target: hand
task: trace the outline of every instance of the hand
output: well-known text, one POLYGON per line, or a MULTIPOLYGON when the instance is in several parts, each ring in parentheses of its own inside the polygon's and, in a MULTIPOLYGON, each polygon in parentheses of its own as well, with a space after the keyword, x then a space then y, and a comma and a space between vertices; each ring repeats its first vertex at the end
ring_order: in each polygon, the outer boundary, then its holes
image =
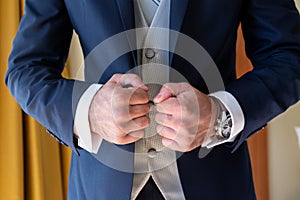
POLYGON ((212 113, 215 109, 210 97, 202 93, 187 83, 166 83, 154 99, 156 106, 157 113, 156 114, 155 119, 158 124, 157 131, 162 137, 162 144, 167 147, 174 150, 183 152, 190 151, 200 146, 206 137, 208 137, 212 134, 212 130, 210 130, 211 124, 212 113))
POLYGON ((91 104, 89 112, 89 119, 91 130, 92 132, 100 135, 104 139, 112 143, 119 144, 128 144, 136 141, 144 136, 144 128, 148 126, 150 121, 147 114, 150 112, 148 92, 147 94, 148 89, 137 75, 131 74, 115 74, 95 95, 91 104))

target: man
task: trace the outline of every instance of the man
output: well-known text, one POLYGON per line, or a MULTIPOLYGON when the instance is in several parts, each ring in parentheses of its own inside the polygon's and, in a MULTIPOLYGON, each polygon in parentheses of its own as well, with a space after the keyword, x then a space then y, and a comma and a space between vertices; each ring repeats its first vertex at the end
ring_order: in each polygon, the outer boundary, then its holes
MULTIPOLYGON (((52 135, 73 149, 69 186, 69 199, 255 199, 246 139, 264 126, 271 119, 299 100, 300 91, 300 18, 293 1, 289 0, 230 0, 171 0, 151 1, 158 7, 148 4, 150 0, 103 0, 99 1, 49 0, 44 1, 28 0, 23 18, 10 56, 6 82, 12 93, 25 111, 34 117, 49 130, 52 135), (217 81, 216 76, 208 77, 197 73, 198 68, 179 55, 185 42, 180 32, 205 48, 216 65, 225 85, 225 91, 210 91, 209 85, 205 86, 206 81, 217 81), (68 51, 73 28, 78 33, 86 60, 86 77, 98 76, 96 82, 92 77, 82 81, 67 80, 61 77, 68 51), (235 46, 238 25, 242 23, 247 53, 255 69, 236 81, 235 74, 235 46), (121 49, 119 42, 132 46, 132 39, 137 47, 118 56, 106 66, 102 66, 105 60, 109 60, 112 53, 121 49), (146 26, 146 31, 123 34, 118 42, 106 43, 112 37, 125 31, 146 26), (189 83, 172 83, 172 68, 187 78, 189 83), (159 67, 154 82, 151 74, 158 64, 171 65, 171 70, 159 67), (153 68, 142 67, 138 70, 140 77, 131 73, 123 75, 137 66, 146 64, 153 68), (199 157, 202 147, 211 148, 207 156, 199 157), (155 26, 179 32, 160 33, 155 26), (101 44, 109 44, 105 50, 94 51, 101 44), (157 113, 152 113, 155 106, 157 113), (175 46, 169 49, 165 46, 175 46), (99 58, 102 62, 95 62, 99 58)), ((196 51, 189 45, 185 52, 196 57, 200 55, 200 51, 196 51)), ((213 69, 203 65, 199 68, 213 69)))

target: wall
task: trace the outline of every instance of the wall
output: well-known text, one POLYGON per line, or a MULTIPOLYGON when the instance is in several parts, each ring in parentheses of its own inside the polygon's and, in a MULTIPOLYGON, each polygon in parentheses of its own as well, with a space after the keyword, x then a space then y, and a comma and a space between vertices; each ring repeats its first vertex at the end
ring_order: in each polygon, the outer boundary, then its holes
POLYGON ((70 48, 69 56, 69 60, 68 61, 70 66, 73 66, 69 68, 71 77, 76 79, 79 80, 83 80, 84 75, 83 60, 83 55, 79 41, 78 35, 75 33, 74 32, 70 48))
MULTIPOLYGON (((298 140, 295 129, 295 126, 300 126, 300 102, 298 104, 287 110, 288 111, 271 121, 269 125, 268 132, 268 150, 269 154, 268 158, 269 164, 269 182, 270 200, 300 200, 300 149, 298 144, 298 140)), ((300 0, 295 0, 296 3, 299 9, 300 7, 300 0)))
POLYGON ((268 150, 269 154, 268 158, 269 164, 269 182, 270 200, 300 200, 300 151, 298 143, 298 139, 295 130, 295 126, 300 126, 300 102, 298 104, 289 109, 287 112, 279 116, 275 119, 269 124, 268 133, 268 150))

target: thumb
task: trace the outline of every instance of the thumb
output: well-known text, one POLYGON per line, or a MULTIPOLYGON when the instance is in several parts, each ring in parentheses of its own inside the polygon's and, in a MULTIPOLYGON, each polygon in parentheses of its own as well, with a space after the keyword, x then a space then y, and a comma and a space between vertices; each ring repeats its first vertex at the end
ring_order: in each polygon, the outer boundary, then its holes
POLYGON ((189 84, 183 83, 167 83, 165 84, 164 84, 160 91, 155 97, 153 100, 155 104, 161 103, 162 102, 171 97, 175 97, 179 95, 180 93, 184 92, 188 89, 187 86, 189 84))

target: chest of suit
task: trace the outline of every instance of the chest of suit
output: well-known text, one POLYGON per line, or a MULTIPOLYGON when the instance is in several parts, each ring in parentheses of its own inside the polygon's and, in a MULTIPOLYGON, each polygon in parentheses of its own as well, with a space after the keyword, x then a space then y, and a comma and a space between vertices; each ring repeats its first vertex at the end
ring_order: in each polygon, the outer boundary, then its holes
MULTIPOLYGON (((222 1, 212 0, 191 0, 187 1, 177 0, 172 0, 171 5, 170 28, 187 35, 203 46, 213 59, 220 71, 225 83, 229 82, 235 78, 235 46, 237 30, 241 13, 243 8, 243 1, 239 0, 222 1)), ((95 47, 108 38, 123 31, 135 28, 134 19, 133 0, 103 0, 99 1, 93 0, 83 0, 77 1, 65 0, 67 10, 71 21, 75 30, 79 36, 83 50, 84 56, 87 56, 95 47)), ((206 88, 201 76, 198 76, 191 65, 183 59, 178 56, 174 56, 171 63, 174 68, 186 77, 191 77, 189 81, 191 84, 205 92, 206 88)), ((122 57, 118 60, 109 66, 110 70, 106 73, 100 82, 104 82, 115 72, 125 73, 129 68, 134 66, 133 58, 128 55, 122 57), (126 66, 123 71, 119 69, 120 63, 130 63, 130 66, 126 66)))

